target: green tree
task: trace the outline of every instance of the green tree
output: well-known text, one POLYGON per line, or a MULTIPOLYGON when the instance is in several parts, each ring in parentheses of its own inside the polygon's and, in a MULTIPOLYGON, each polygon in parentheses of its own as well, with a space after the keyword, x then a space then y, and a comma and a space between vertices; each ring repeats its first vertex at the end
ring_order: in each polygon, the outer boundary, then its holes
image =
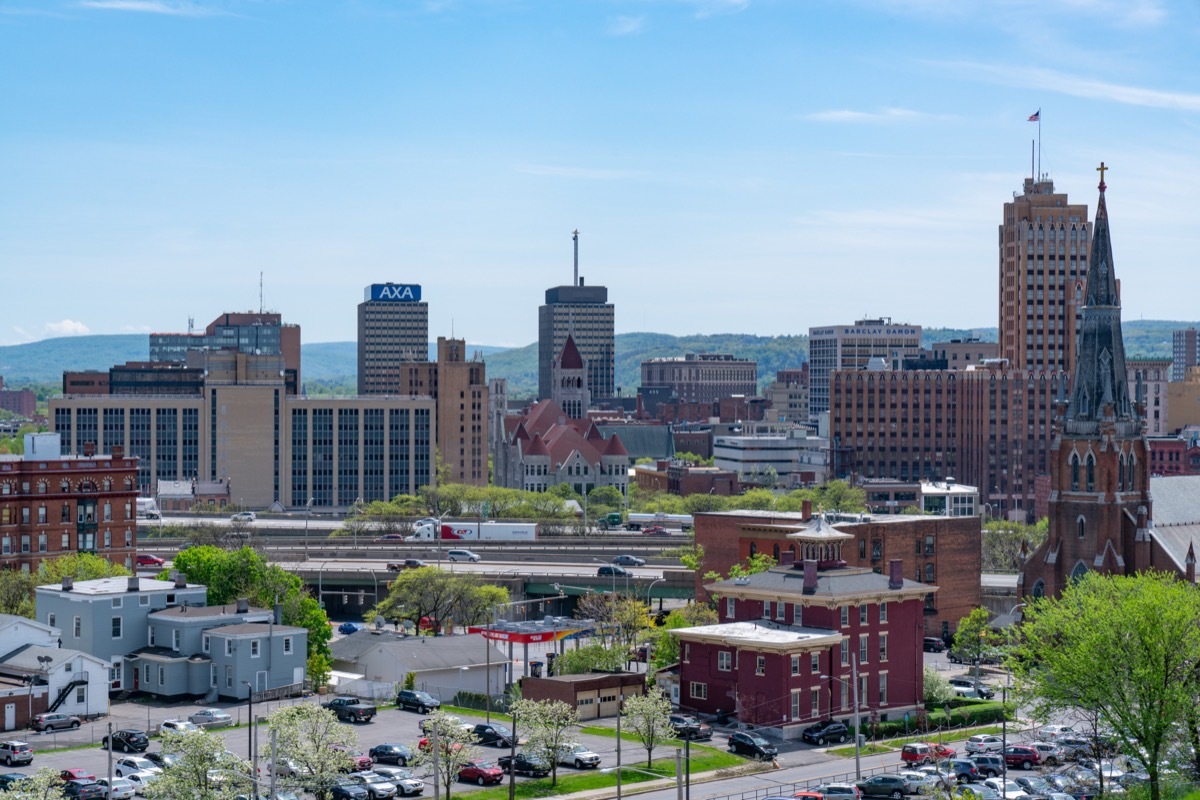
POLYGON ((775 503, 775 494, 768 489, 764 488, 755 488, 747 491, 739 496, 730 498, 729 505, 730 509, 747 510, 773 510, 775 503))
POLYGON ((48 767, 41 767, 29 778, 0 791, 0 800, 60 800, 63 796, 63 782, 59 776, 59 771, 48 767))
POLYGON ((624 700, 621 713, 624 729, 630 732, 639 739, 647 753, 647 768, 651 767, 653 750, 666 740, 674 737, 675 733, 670 721, 672 709, 670 701, 656 688, 651 688, 646 694, 633 696, 624 700))
POLYGON ((130 572, 122 565, 90 553, 72 553, 44 560, 40 563, 37 578, 39 585, 61 583, 63 576, 71 576, 77 581, 81 581, 112 577, 128 576, 130 572))
POLYGON ((327 686, 332 668, 330 657, 320 652, 314 651, 307 656, 306 663, 306 674, 313 687, 327 686))
POLYGON ((681 628, 716 624, 719 620, 717 612, 709 605, 692 602, 686 606, 671 611, 665 619, 655 638, 655 646, 650 657, 651 669, 657 670, 679 662, 679 640, 669 632, 681 628))
POLYGON ((203 730, 186 732, 164 731, 161 737, 162 750, 179 756, 179 760, 164 768, 159 776, 147 786, 146 795, 149 800, 170 800, 185 797, 201 800, 232 800, 239 796, 253 793, 252 769, 248 763, 227 750, 224 738, 220 735, 203 730))
POLYGON ((352 761, 348 751, 357 747, 358 737, 352 727, 341 724, 334 713, 314 703, 301 703, 295 705, 280 707, 267 718, 268 729, 276 735, 277 759, 294 761, 298 768, 299 778, 282 778, 286 789, 313 789, 321 800, 328 797, 330 787, 337 782, 343 773, 351 771, 352 761))
POLYGON ((724 511, 730 507, 729 498, 720 495, 705 493, 687 494, 683 499, 685 513, 694 515, 699 513, 724 511))
POLYGON ((407 620, 419 629, 422 618, 432 619, 439 630, 450 620, 463 625, 473 625, 486 621, 494 607, 508 602, 509 596, 506 588, 485 584, 481 576, 473 573, 449 572, 433 566, 402 571, 392 582, 387 596, 367 614, 368 619, 378 615, 391 621, 407 620))
POLYGON ((439 709, 430 718, 430 725, 437 730, 437 746, 433 746, 433 730, 427 734, 428 746, 418 748, 414 754, 414 764, 427 767, 440 778, 445 790, 445 799, 449 800, 452 787, 462 766, 466 763, 480 758, 481 754, 477 741, 470 727, 464 727, 458 718, 448 716, 439 709))
POLYGON ((16 569, 8 570, 0 570, 0 613, 11 614, 31 618, 35 617, 36 607, 34 591, 37 585, 37 581, 33 575, 16 569))
POLYGON ((923 677, 924 700, 926 707, 941 708, 949 704, 951 700, 956 699, 956 693, 952 685, 933 666, 925 666, 923 677))
POLYGON ((1179 726, 1195 708, 1197 689, 1197 666, 1200 662, 1200 596, 1193 586, 1165 573, 1145 573, 1134 576, 1110 576, 1089 572, 1066 587, 1060 597, 1039 599, 1027 604, 1011 664, 1020 689, 1030 700, 1032 713, 1038 718, 1057 711, 1078 708, 1094 714, 1142 763, 1148 774, 1151 800, 1160 800, 1162 768, 1179 726))
MULTIPOLYGON (((728 578, 740 578, 767 571, 777 563, 772 556, 762 553, 756 553, 741 562, 734 564, 729 571, 728 578)), ((709 571, 704 574, 705 581, 719 581, 727 579, 715 571, 709 571)))
POLYGON ((626 652, 641 638, 643 632, 651 626, 646 606, 640 599, 628 595, 607 593, 590 593, 580 598, 576 607, 576 617, 580 619, 591 619, 596 621, 600 640, 605 646, 626 652))
POLYGON ((1038 548, 1048 538, 1048 518, 1043 518, 1033 525, 996 518, 992 518, 984 521, 982 535, 982 567, 985 572, 1018 572, 1023 568, 1025 556, 1038 548))
POLYGON ((978 667, 985 652, 1000 645, 1002 640, 992 629, 989 624, 991 617, 990 612, 983 606, 974 609, 965 617, 960 620, 956 629, 953 648, 967 663, 976 663, 978 676, 978 667))
POLYGON ((520 699, 511 704, 513 712, 520 721, 528 738, 525 750, 551 765, 551 786, 557 786, 558 755, 580 724, 577 709, 558 700, 540 701, 520 699))
POLYGON ((593 672, 615 672, 621 670, 628 657, 628 650, 617 647, 609 647, 602 644, 594 644, 577 648, 567 649, 555 659, 555 673, 559 675, 582 674, 593 672))

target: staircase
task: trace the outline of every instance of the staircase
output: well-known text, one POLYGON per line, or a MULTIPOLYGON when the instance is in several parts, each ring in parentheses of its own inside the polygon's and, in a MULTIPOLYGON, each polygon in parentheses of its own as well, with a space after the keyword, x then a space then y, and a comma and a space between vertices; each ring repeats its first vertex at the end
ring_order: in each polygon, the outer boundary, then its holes
POLYGON ((52 713, 56 711, 67 699, 72 691, 81 686, 86 686, 89 682, 87 672, 74 673, 71 681, 63 686, 53 703, 48 707, 47 711, 52 713))

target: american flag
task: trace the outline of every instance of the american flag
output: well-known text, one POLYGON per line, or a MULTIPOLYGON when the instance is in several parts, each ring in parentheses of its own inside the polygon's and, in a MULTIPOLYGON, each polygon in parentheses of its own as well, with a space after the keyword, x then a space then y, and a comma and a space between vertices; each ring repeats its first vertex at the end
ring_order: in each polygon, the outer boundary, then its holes
POLYGON ((1028 121, 1031 122, 1040 122, 1040 109, 1033 114, 1029 116, 1028 121))

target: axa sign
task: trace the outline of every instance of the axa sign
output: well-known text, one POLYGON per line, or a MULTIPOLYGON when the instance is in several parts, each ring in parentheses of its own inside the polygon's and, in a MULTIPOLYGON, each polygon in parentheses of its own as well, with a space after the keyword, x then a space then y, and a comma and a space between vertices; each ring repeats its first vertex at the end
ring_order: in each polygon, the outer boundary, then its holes
POLYGON ((368 299, 372 301, 393 302, 419 302, 421 298, 421 285, 394 284, 388 283, 371 285, 368 290, 368 299))

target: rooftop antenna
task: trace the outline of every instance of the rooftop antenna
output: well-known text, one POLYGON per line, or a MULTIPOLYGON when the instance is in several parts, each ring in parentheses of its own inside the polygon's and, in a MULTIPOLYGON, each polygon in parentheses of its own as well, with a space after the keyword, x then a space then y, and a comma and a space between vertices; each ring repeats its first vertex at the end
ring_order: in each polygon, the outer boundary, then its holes
POLYGON ((260 287, 259 285, 260 293, 260 314, 264 312, 263 291, 263 272, 260 271, 260 287))
POLYGON ((192 335, 194 331, 194 317, 190 316, 188 318, 188 334, 192 335))
POLYGON ((579 275, 578 271, 579 263, 579 247, 578 243, 579 239, 579 232, 577 228, 573 232, 574 256, 574 267, 573 286, 579 286, 579 275))

